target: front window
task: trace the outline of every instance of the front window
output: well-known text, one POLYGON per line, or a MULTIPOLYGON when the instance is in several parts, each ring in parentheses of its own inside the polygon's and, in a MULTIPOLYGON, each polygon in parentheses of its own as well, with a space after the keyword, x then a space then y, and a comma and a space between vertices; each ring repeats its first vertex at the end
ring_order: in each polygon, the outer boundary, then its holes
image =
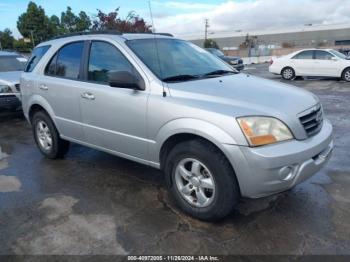
POLYGON ((27 60, 25 58, 18 56, 0 56, 0 72, 19 71, 23 71, 27 60))
POLYGON ((25 71, 26 72, 32 72, 37 64, 38 64, 41 59, 48 50, 51 47, 49 46, 39 46, 41 47, 36 47, 33 51, 31 56, 26 66, 25 71))
POLYGON ((220 60, 203 49, 189 42, 175 39, 161 39, 144 39, 130 40, 126 42, 129 47, 143 62, 158 78, 166 82, 175 81, 182 81, 193 80, 208 77, 214 77, 226 74, 238 73, 237 72, 220 60))
POLYGON ((334 56, 330 53, 326 51, 316 50, 315 53, 315 59, 318 60, 331 60, 334 56))
POLYGON ((133 73, 133 67, 130 63, 118 49, 114 46, 106 42, 98 41, 93 41, 91 45, 89 61, 88 68, 88 80, 101 83, 108 83, 108 76, 110 72, 127 71, 133 73))
POLYGON ((347 59, 347 56, 342 53, 339 52, 335 50, 330 50, 331 53, 336 56, 342 59, 347 59))

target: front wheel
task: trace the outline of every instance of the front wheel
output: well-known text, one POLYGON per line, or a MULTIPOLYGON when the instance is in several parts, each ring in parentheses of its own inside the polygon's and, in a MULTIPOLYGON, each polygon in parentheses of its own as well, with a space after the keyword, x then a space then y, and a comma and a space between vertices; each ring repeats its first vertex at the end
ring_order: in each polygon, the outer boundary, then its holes
POLYGON ((294 69, 290 67, 288 67, 284 68, 281 72, 282 78, 286 80, 293 80, 295 77, 295 73, 294 69))
POLYGON ((201 220, 212 221, 218 220, 228 215, 238 202, 240 194, 238 184, 233 170, 230 164, 224 155, 211 143, 200 139, 197 139, 189 141, 183 142, 175 146, 170 152, 165 165, 165 173, 171 178, 168 183, 169 188, 177 203, 180 208, 190 215, 201 220))
POLYGON ((61 158, 66 154, 69 148, 69 142, 60 138, 59 134, 53 122, 49 116, 45 112, 39 111, 34 114, 32 122, 33 132, 35 141, 38 147, 42 154, 48 158, 52 159, 61 158))
POLYGON ((342 79, 345 81, 350 82, 350 68, 348 68, 345 70, 344 71, 342 75, 342 79))

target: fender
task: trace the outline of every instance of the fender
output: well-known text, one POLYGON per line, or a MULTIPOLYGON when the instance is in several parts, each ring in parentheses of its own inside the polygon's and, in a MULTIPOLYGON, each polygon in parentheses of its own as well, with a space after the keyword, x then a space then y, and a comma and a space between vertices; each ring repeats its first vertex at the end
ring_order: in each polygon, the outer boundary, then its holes
POLYGON ((29 113, 32 106, 36 104, 44 108, 49 115, 52 120, 57 128, 58 128, 56 121, 54 112, 52 108, 45 98, 37 94, 31 96, 28 102, 27 109, 25 113, 26 115, 27 120, 29 121, 29 113))
POLYGON ((153 162, 159 163, 159 156, 161 148, 165 141, 172 136, 178 134, 184 134, 182 133, 193 134, 202 137, 206 139, 214 144, 226 154, 224 144, 237 145, 237 141, 231 136, 226 132, 220 128, 208 122, 199 119, 187 118, 180 118, 168 122, 160 128, 157 134, 155 139, 155 143, 150 145, 150 157, 153 162))

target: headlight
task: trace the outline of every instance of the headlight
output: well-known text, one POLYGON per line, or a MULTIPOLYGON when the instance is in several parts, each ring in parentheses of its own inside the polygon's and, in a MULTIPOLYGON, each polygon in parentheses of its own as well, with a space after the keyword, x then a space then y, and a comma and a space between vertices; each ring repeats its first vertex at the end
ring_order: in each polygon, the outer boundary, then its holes
POLYGON ((288 127, 278 119, 270 117, 243 117, 239 118, 236 118, 246 138, 251 146, 258 146, 265 145, 287 140, 293 139, 293 136, 288 127))
POLYGON ((232 65, 237 65, 238 64, 238 60, 231 60, 229 63, 232 65))
POLYGON ((0 85, 0 94, 3 93, 1 94, 6 93, 13 93, 13 92, 10 86, 4 85, 0 85))

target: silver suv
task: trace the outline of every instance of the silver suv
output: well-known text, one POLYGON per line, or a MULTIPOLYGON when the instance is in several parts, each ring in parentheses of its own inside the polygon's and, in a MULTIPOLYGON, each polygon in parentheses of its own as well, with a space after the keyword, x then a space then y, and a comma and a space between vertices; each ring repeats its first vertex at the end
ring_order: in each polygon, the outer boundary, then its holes
POLYGON ((164 35, 148 34, 83 34, 48 41, 37 46, 21 79, 22 104, 25 115, 32 126, 35 140, 41 152, 50 159, 61 158, 67 153, 71 141, 163 170, 169 189, 179 206, 186 212, 197 218, 205 220, 217 220, 229 214, 241 197, 257 198, 287 190, 313 175, 327 162, 333 149, 332 126, 324 117, 322 107, 316 96, 304 90, 237 72, 220 59, 191 43, 164 35))

